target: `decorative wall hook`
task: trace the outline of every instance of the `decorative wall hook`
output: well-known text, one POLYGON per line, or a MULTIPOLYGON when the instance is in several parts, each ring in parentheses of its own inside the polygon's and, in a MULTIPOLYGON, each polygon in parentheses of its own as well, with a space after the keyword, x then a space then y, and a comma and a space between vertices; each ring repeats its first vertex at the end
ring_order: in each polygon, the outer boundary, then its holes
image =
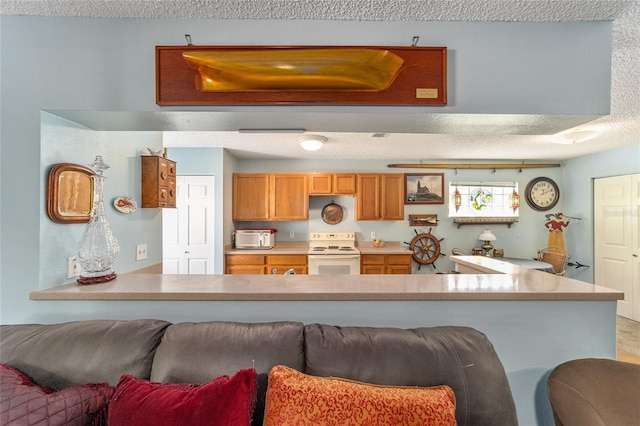
POLYGON ((192 45, 191 38, 190 34, 185 34, 185 38, 187 42, 187 45, 192 45))
POLYGON ((419 40, 419 36, 413 36, 412 41, 411 47, 412 46, 417 46, 419 40))

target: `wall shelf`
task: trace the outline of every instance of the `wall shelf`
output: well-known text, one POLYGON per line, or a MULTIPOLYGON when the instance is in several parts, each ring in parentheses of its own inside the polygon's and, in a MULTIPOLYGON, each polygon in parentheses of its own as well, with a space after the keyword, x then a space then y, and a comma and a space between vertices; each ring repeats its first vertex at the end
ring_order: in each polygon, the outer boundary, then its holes
POLYGON ((501 169, 514 169, 518 170, 534 168, 549 168, 560 167, 561 163, 519 163, 505 164, 501 163, 489 164, 454 163, 434 164, 418 163, 420 164, 388 164, 387 167, 392 168, 414 168, 437 169, 494 169, 492 170, 501 169))
POLYGON ((518 218, 493 218, 489 217, 483 218, 473 218, 469 217, 467 218, 454 218, 454 223, 456 223, 458 228, 464 225, 477 225, 500 224, 506 224, 510 228, 512 224, 518 222, 518 218))

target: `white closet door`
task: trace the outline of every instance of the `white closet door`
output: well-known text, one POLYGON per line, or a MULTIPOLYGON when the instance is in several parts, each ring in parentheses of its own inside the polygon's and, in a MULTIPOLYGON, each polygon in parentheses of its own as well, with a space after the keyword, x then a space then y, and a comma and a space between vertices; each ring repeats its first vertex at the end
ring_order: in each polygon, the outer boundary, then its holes
POLYGON ((627 175, 594 180, 594 234, 595 284, 625 292, 625 299, 618 302, 618 314, 631 319, 640 320, 640 309, 638 300, 640 291, 638 283, 640 251, 640 243, 638 235, 638 206, 640 198, 640 175, 627 175))
POLYGON ((163 274, 214 274, 214 246, 213 242, 214 218, 214 176, 177 176, 176 189, 176 209, 163 209, 163 274))

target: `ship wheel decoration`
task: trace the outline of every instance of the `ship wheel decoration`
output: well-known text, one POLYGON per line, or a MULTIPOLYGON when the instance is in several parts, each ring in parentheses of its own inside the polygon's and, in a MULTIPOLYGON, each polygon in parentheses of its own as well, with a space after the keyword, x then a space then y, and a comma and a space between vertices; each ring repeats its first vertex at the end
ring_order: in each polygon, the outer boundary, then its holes
POLYGON ((442 255, 441 250, 440 243, 444 238, 439 239, 431 234, 431 227, 428 233, 418 233, 416 229, 416 236, 409 242, 404 243, 409 245, 412 252, 412 257, 418 264, 418 271, 422 265, 432 265, 435 270, 435 261, 442 255))

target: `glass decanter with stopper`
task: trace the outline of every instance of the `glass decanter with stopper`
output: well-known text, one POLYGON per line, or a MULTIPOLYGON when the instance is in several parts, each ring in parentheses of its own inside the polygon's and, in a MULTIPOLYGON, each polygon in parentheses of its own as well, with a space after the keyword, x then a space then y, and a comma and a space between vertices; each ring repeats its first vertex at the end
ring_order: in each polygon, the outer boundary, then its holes
POLYGON ((115 279, 116 275, 112 268, 113 264, 119 253, 119 246, 117 240, 114 236, 106 216, 104 201, 104 179, 103 172, 110 167, 103 160, 101 155, 97 155, 95 160, 88 166, 95 172, 92 176, 93 182, 93 202, 89 220, 77 247, 77 255, 82 268, 82 274, 76 281, 81 284, 90 284, 107 282, 115 279))

